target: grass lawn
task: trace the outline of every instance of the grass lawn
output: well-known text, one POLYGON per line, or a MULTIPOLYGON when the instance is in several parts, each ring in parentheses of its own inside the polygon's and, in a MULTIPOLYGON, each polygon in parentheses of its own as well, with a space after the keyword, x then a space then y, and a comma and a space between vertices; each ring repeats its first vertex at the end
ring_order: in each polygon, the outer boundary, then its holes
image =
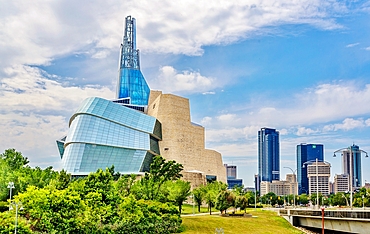
MULTIPOLYGON (((193 205, 185 204, 182 207, 182 214, 193 214, 193 205)), ((201 206, 200 212, 198 212, 198 208, 195 204, 194 208, 194 212, 195 214, 204 213, 209 213, 208 209, 207 207, 203 207, 201 206)), ((212 208, 212 212, 216 212, 219 211, 214 208, 212 208)))
POLYGON ((214 234, 216 228, 223 228, 225 234, 228 233, 235 233, 239 234, 246 233, 270 233, 295 234, 299 234, 304 233, 292 227, 284 218, 278 216, 276 212, 258 209, 255 212, 254 209, 248 209, 246 212, 258 217, 247 218, 227 217, 222 217, 218 215, 212 215, 186 216, 182 217, 184 230, 183 234, 208 234, 206 233, 214 234))

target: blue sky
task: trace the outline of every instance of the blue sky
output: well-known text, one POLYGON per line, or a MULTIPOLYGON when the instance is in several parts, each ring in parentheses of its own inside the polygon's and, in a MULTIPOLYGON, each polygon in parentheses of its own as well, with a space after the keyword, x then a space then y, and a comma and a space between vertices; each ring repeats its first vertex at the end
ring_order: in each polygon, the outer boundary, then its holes
MULTIPOLYGON (((253 186, 253 176, 257 171, 257 131, 264 126, 280 130, 281 178, 291 172, 283 166, 295 167, 296 145, 302 143, 324 144, 326 161, 332 163, 332 175, 341 173, 341 159, 332 157, 333 151, 355 143, 370 153, 370 1, 334 1, 307 0, 265 1, 261 0, 241 1, 136 1, 12 1, 0 0, 0 120, 0 151, 10 148, 16 148, 29 158, 31 165, 45 167, 50 165, 59 170, 61 165, 55 141, 68 132, 68 121, 73 112, 86 97, 95 96, 111 99, 115 97, 119 49, 122 36, 124 18, 129 14, 137 19, 137 45, 141 52, 141 69, 150 87, 189 98, 191 106, 191 120, 206 127, 206 147, 222 152, 224 163, 238 165, 238 176, 243 179, 246 186, 253 186)), ((369 160, 363 157, 363 180, 370 181, 369 160)))

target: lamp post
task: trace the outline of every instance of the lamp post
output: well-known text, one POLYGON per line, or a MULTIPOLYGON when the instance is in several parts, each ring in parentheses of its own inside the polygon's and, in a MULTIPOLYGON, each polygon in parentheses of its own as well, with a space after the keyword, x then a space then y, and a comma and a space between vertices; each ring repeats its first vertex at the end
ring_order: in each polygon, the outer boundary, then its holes
POLYGON ((257 195, 256 196, 257 192, 256 187, 255 189, 255 210, 256 212, 256 207, 257 195))
MULTIPOLYGON (((352 146, 351 146, 347 148, 342 148, 335 151, 333 157, 336 157, 336 153, 340 152, 341 151, 348 150, 350 151, 349 162, 349 181, 350 199, 350 205, 351 211, 353 208, 353 172, 352 173, 353 165, 353 157, 352 146)), ((366 151, 359 149, 358 150, 358 151, 360 154, 363 153, 367 154, 365 155, 366 159, 368 157, 368 153, 366 151)))
MULTIPOLYGON (((15 182, 9 182, 7 186, 8 189, 9 187, 10 191, 10 201, 11 203, 12 195, 12 189, 14 189, 15 188, 14 183, 15 182)), ((10 207, 9 205, 9 209, 10 211, 10 207)))
POLYGON ((364 204, 364 195, 362 195, 362 196, 363 209, 365 209, 364 204))
POLYGON ((23 207, 21 202, 11 202, 10 205, 10 210, 13 210, 15 208, 16 213, 15 220, 15 228, 14 233, 17 234, 17 230, 18 218, 18 210, 23 210, 23 207))
POLYGON ((295 173, 297 170, 296 168, 293 172, 293 169, 289 167, 283 167, 289 169, 292 171, 292 172, 295 179, 294 192, 293 197, 294 195, 294 206, 293 207, 295 208, 296 201, 295 200, 295 196, 297 185, 297 179, 295 173))

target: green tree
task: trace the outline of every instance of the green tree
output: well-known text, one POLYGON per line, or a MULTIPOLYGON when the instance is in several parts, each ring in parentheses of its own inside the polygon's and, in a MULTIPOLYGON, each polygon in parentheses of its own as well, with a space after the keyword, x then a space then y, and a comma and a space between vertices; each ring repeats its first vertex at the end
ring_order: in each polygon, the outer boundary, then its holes
POLYGON ((193 191, 192 192, 194 201, 198 208, 198 212, 200 212, 200 208, 205 198, 205 195, 206 191, 204 186, 202 185, 197 188, 193 189, 193 191))
POLYGON ((220 213, 225 213, 227 209, 235 205, 235 196, 232 191, 224 190, 226 191, 222 191, 217 195, 215 205, 216 209, 220 210, 222 212, 220 213))
POLYGON ((67 188, 71 181, 71 174, 67 173, 63 168, 58 174, 56 178, 56 188, 62 190, 60 189, 65 189, 67 188))
POLYGON ((158 155, 154 157, 152 164, 150 165, 150 169, 149 173, 145 173, 144 177, 142 177, 139 183, 136 187, 135 191, 138 198, 142 198, 148 200, 161 200, 161 195, 162 187, 166 181, 174 181, 182 177, 181 172, 183 170, 183 166, 175 161, 174 160, 170 161, 166 161, 163 157, 158 155))
POLYGON ((0 154, 0 158, 6 162, 9 166, 11 170, 16 170, 21 168, 29 163, 28 158, 23 156, 21 152, 19 152, 14 149, 8 149, 2 154, 0 154))
POLYGON ((237 196, 235 199, 235 207, 245 211, 246 213, 246 208, 247 208, 249 204, 248 203, 248 198, 245 196, 237 196))
POLYGON ((205 194, 204 199, 205 197, 205 201, 208 205, 208 208, 211 216, 212 213, 212 208, 214 205, 216 201, 216 199, 218 195, 221 191, 225 191, 227 189, 227 185, 221 182, 216 181, 214 182, 208 183, 205 187, 205 194))
POLYGON ((116 189, 120 195, 125 197, 131 194, 131 191, 136 181, 137 176, 135 174, 131 174, 129 175, 122 175, 117 181, 117 183, 115 183, 116 189))
POLYGON ((170 201, 176 205, 177 205, 179 209, 179 213, 181 214, 183 201, 184 202, 187 199, 191 192, 190 193, 191 185, 190 187, 190 182, 186 182, 182 180, 178 179, 180 180, 172 181, 168 181, 166 184, 166 186, 169 192, 168 199, 170 201))

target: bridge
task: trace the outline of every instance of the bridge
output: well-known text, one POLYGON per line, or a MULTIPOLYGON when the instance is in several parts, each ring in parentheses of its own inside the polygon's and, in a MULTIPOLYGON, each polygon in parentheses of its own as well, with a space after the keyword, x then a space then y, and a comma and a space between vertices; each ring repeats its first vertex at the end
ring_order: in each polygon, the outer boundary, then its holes
POLYGON ((317 228, 321 229, 323 224, 325 230, 329 230, 352 233, 370 233, 370 210, 325 210, 322 218, 322 210, 295 209, 280 209, 279 214, 289 221, 293 226, 299 226, 311 228, 317 228))

